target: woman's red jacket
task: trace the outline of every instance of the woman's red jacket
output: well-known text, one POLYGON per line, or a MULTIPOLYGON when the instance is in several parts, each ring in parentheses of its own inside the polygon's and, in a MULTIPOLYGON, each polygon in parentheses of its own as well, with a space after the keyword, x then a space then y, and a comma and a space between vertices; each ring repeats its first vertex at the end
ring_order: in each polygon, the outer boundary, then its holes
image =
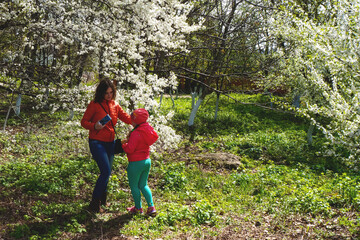
POLYGON ((90 102, 85 112, 81 121, 81 126, 89 130, 89 138, 91 139, 98 140, 106 142, 110 142, 114 141, 115 137, 115 133, 113 128, 116 124, 118 119, 128 124, 131 124, 131 120, 130 115, 125 112, 115 101, 111 100, 111 101, 104 100, 101 102, 102 108, 99 103, 96 103, 93 101, 90 102), (107 113, 110 115, 111 119, 101 130, 95 130, 95 124, 104 117, 105 117, 107 113), (114 122, 112 126, 111 121, 114 122))

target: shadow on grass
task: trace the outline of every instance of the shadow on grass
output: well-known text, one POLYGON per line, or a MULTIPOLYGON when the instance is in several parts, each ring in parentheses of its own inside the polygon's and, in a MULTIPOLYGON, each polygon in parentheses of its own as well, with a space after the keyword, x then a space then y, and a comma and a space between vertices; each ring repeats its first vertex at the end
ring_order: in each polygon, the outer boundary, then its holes
POLYGON ((127 213, 123 214, 111 213, 103 213, 95 215, 83 209, 81 213, 75 214, 51 216, 48 220, 44 219, 40 222, 29 222, 24 220, 20 220, 8 222, 9 225, 13 225, 13 227, 9 229, 2 229, 6 234, 2 236, 0 233, 0 239, 6 239, 10 240, 15 239, 28 239, 35 236, 39 237, 43 239, 111 239, 118 237, 115 239, 122 239, 120 231, 133 217, 133 215, 127 213))
POLYGON ((187 124, 188 117, 182 113, 176 113, 173 122, 173 127, 180 132, 186 135, 209 135, 214 136, 234 134, 245 134, 249 132, 264 131, 270 129, 281 129, 284 131, 292 129, 307 131, 308 125, 306 120, 293 114, 279 111, 262 108, 258 106, 251 105, 233 104, 220 111, 216 120, 214 118, 215 110, 207 108, 200 109, 197 114, 193 128, 189 128, 187 124))
MULTIPOLYGON (((175 113, 173 127, 184 136, 189 137, 188 140, 197 155, 196 151, 228 151, 255 163, 271 163, 296 167, 303 165, 307 166, 320 173, 329 170, 340 173, 344 172, 350 173, 354 172, 338 159, 320 154, 324 149, 326 141, 321 130, 314 129, 312 135, 312 144, 308 144, 307 133, 310 125, 308 120, 289 112, 285 112, 263 108, 259 106, 240 104, 231 104, 224 106, 220 110, 216 121, 214 118, 215 108, 204 105, 198 112, 193 126, 189 127, 186 120, 188 117, 183 113, 175 113)), ((339 146, 336 152, 345 156, 349 153, 339 146)))
POLYGON ((112 215, 110 219, 106 220, 104 220, 98 217, 96 218, 93 217, 87 221, 86 226, 86 233, 85 233, 80 236, 76 238, 78 239, 113 239, 114 237, 118 237, 115 239, 121 239, 122 235, 121 237, 120 231, 124 226, 126 224, 132 220, 133 216, 134 215, 127 213, 123 214, 118 214, 112 215))
MULTIPOLYGON (((120 231, 133 217, 133 215, 126 213, 114 211, 105 211, 104 213, 94 214, 87 211, 87 204, 80 208, 65 212, 49 214, 46 210, 33 212, 37 202, 49 203, 54 202, 60 202, 54 196, 44 197, 29 195, 20 191, 12 191, 0 186, 0 195, 0 239, 5 239, 9 240, 18 239, 110 239, 117 237, 116 239, 122 239, 120 231)), ((60 204, 71 204, 71 199, 62 199, 60 204)))

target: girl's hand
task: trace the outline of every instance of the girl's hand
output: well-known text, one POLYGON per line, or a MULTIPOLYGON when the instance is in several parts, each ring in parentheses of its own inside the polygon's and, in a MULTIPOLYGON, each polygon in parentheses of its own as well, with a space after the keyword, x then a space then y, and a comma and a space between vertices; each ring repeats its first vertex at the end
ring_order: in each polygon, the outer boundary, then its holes
POLYGON ((128 142, 128 140, 126 139, 124 139, 120 142, 123 144, 128 142))
POLYGON ((103 125, 98 121, 95 125, 95 129, 98 130, 100 130, 105 126, 103 125))

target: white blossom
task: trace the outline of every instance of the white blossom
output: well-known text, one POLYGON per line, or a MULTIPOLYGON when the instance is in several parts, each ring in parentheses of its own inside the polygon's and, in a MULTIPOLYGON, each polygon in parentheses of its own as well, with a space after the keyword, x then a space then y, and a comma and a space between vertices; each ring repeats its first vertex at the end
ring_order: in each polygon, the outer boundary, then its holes
POLYGON ((360 68, 360 38, 359 9, 360 5, 358 0, 338 1, 334 5, 327 0, 322 2, 322 6, 319 10, 324 14, 332 13, 333 17, 320 24, 313 19, 304 17, 300 18, 291 11, 282 11, 275 19, 270 33, 275 36, 280 36, 287 41, 292 43, 295 48, 290 54, 280 51, 276 53, 284 59, 280 62, 279 71, 275 71, 270 78, 275 80, 271 82, 265 82, 264 86, 271 87, 285 85, 301 93, 301 100, 304 106, 296 110, 302 115, 309 118, 324 134, 329 140, 328 148, 324 153, 334 156, 338 153, 334 150, 337 146, 343 146, 349 151, 350 155, 345 161, 352 165, 355 165, 355 156, 359 157, 359 137, 360 121, 359 108, 360 104, 359 91, 360 80, 359 76, 360 68), (329 120, 324 122, 313 116, 320 116, 329 120))

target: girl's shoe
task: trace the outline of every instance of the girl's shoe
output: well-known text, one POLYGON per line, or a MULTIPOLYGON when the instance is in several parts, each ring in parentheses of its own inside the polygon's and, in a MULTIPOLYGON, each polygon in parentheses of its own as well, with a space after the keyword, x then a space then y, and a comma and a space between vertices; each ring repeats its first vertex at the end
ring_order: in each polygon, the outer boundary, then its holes
POLYGON ((154 206, 150 207, 149 206, 146 213, 148 216, 152 216, 153 217, 157 215, 157 214, 156 210, 154 206))
POLYGON ((127 208, 127 211, 132 214, 139 214, 143 213, 143 212, 142 208, 138 209, 134 206, 130 208, 127 208))

